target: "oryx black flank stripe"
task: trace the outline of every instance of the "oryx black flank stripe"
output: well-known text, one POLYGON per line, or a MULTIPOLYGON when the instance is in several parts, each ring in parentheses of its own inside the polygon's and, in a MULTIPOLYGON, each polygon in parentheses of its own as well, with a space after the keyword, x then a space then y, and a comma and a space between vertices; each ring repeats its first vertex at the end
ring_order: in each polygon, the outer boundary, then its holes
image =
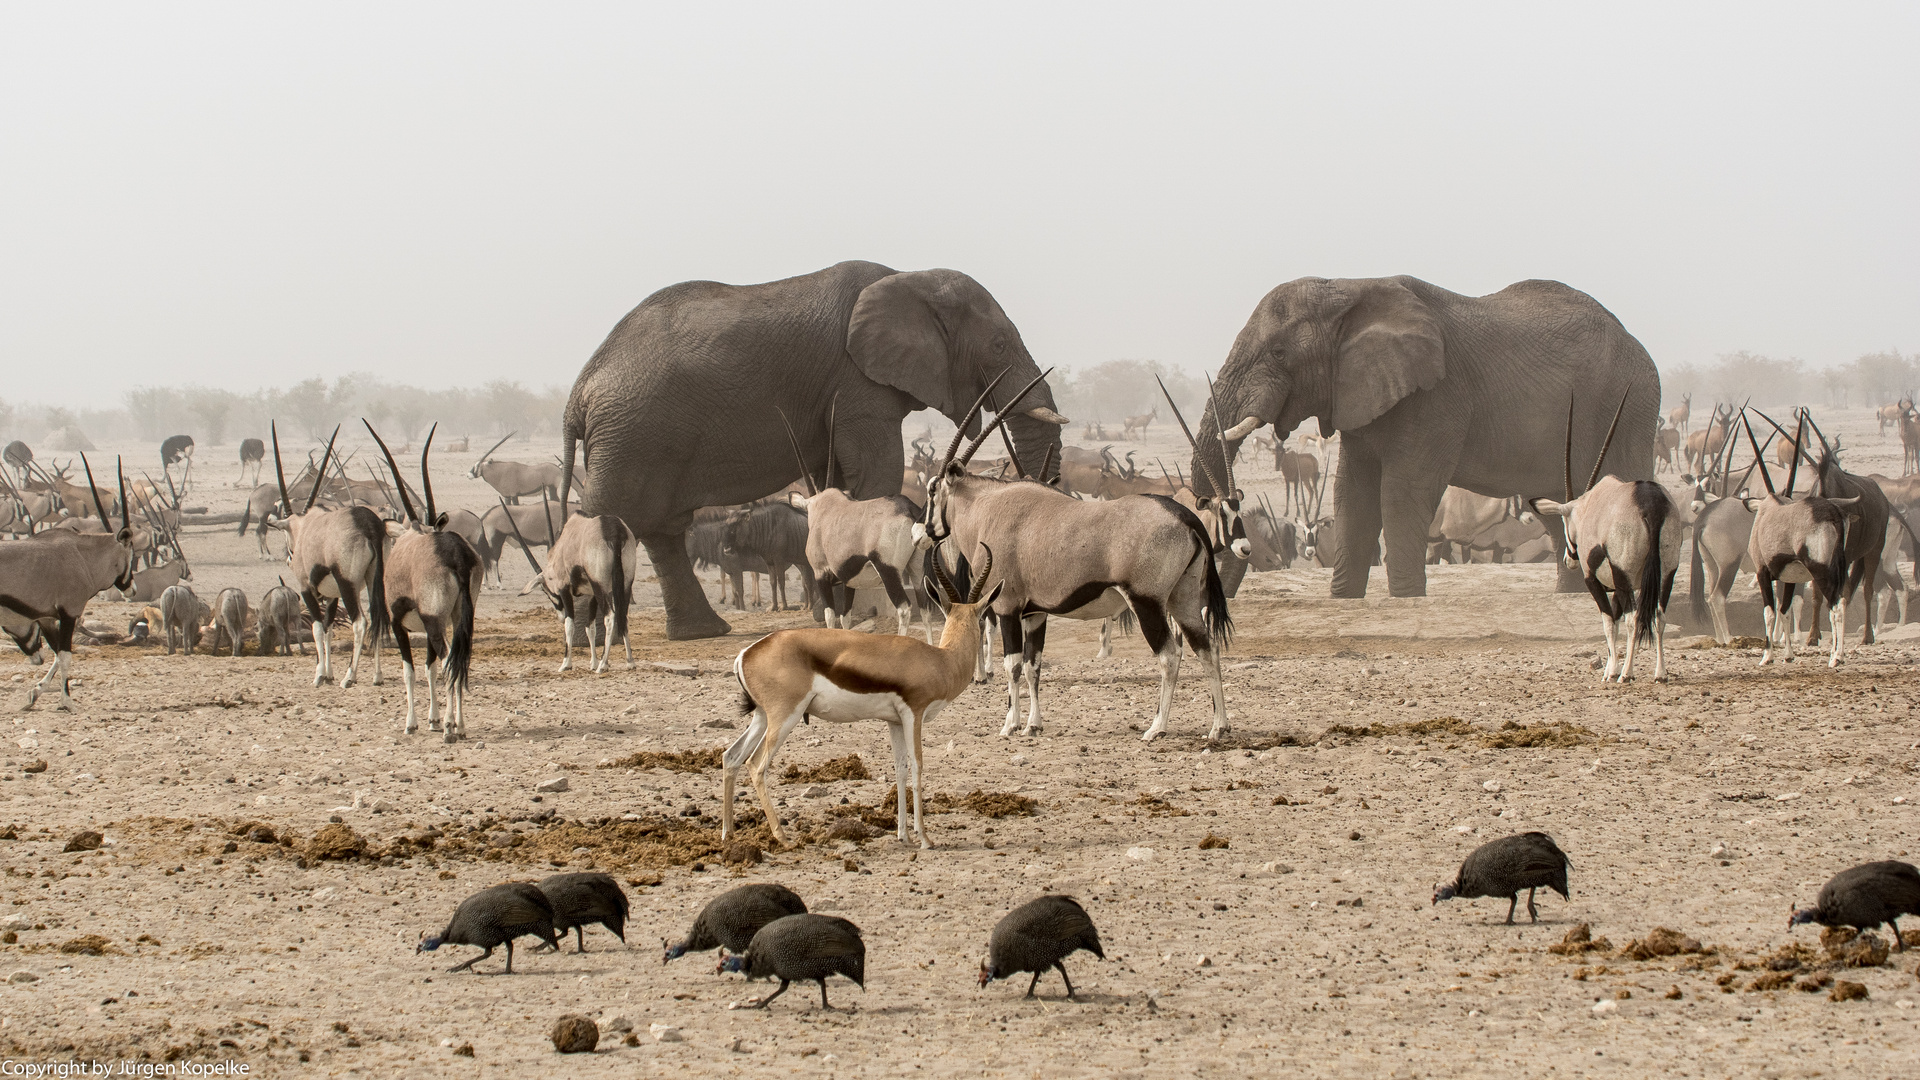
POLYGON ((1117 583, 1098 581, 1081 584, 1056 605, 1044 606, 1037 604, 1030 600, 1024 606, 1022 614, 1031 614, 1042 613, 1050 615, 1059 615, 1080 609, 1100 598, 1105 592, 1116 587, 1117 583))

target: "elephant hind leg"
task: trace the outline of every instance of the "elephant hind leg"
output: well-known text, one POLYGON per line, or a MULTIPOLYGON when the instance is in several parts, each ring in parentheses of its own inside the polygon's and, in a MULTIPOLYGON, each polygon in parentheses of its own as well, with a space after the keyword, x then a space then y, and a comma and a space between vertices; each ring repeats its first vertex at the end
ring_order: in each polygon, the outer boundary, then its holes
POLYGON ((667 612, 666 636, 670 641, 722 636, 731 632, 731 625, 714 612, 706 597, 701 583, 694 573, 686 551, 684 535, 677 533, 646 533, 639 537, 657 574, 667 612))

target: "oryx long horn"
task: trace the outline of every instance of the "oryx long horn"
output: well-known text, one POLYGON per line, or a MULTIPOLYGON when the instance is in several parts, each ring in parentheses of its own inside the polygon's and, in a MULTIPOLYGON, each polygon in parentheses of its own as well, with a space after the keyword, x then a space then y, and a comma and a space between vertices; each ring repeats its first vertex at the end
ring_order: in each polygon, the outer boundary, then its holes
POLYGON ((819 494, 819 489, 815 482, 800 450, 793 430, 783 410, 775 405, 775 410, 780 416, 798 465, 806 482, 809 497, 819 494))
MULTIPOLYGON (((389 448, 367 420, 363 417, 363 423, 375 439, 385 458, 397 481, 399 476, 396 462, 389 448)), ((420 520, 403 484, 398 486, 399 496, 408 521, 416 523, 420 520)))
POLYGON ((103 529, 110 529, 110 519, 101 501, 91 473, 90 466, 84 453, 81 453, 81 458, 94 504, 98 513, 103 529))
POLYGON ((1799 418, 1793 440, 1793 453, 1790 465, 1787 489, 1790 498, 1795 491, 1797 483, 1797 472, 1800 462, 1802 441, 1806 428, 1806 419, 1803 412, 1799 418))
POLYGON ((1573 437, 1572 432, 1576 403, 1575 395, 1570 393, 1566 430, 1563 466, 1564 484, 1564 501, 1569 502, 1573 501, 1574 495, 1572 488, 1571 455, 1573 437))
POLYGON ((276 468, 276 474, 282 502, 283 517, 288 518, 292 516, 290 500, 284 477, 284 472, 280 450, 277 439, 277 422, 270 421, 270 431, 272 438, 276 468))
POLYGON ((1222 493, 1224 489, 1206 461, 1195 438, 1177 405, 1174 401, 1160 376, 1156 374, 1156 380, 1194 454, 1194 459, 1198 463, 1215 493, 1222 493))
POLYGON ((827 445, 827 458, 824 477, 824 482, 827 488, 835 487, 834 480, 834 441, 836 433, 837 419, 837 399, 838 395, 837 390, 830 402, 829 427, 827 445))
MULTIPOLYGON (((420 466, 423 484, 423 495, 426 511, 425 525, 430 530, 436 528, 437 517, 428 466, 428 458, 433 438, 437 428, 437 421, 432 426, 423 446, 420 466)), ((546 490, 543 486, 542 491, 544 499, 546 490)))
POLYGON ((517 430, 511 432, 504 436, 485 453, 478 459, 483 462, 489 459, 491 454, 515 434, 517 430))
POLYGON ((339 428, 337 424, 335 429, 330 438, 315 476, 314 481, 304 513, 311 510, 318 496, 325 477, 325 470, 330 459, 339 428))
POLYGON ((972 424, 978 416, 984 403, 994 388, 1010 371, 1010 367, 1004 369, 991 380, 959 423, 954 436, 940 464, 938 472, 944 473, 948 465, 952 463, 965 435, 966 428, 972 424))
POLYGON ((970 604, 977 603, 985 593, 988 580, 992 569, 993 559, 992 549, 982 542, 981 546, 985 553, 985 560, 976 575, 966 602, 970 604))
MULTIPOLYGON (((172 507, 176 512, 180 510, 180 501, 178 492, 171 479, 170 472, 163 469, 163 475, 165 478, 169 489, 171 502, 172 507)), ((150 477, 149 478, 149 484, 151 484, 150 477)))
POLYGON ((950 604, 962 602, 962 596, 946 571, 941 554, 945 541, 936 541, 932 553, 932 560, 936 581, 950 604))
MULTIPOLYGON (((521 547, 532 568, 537 575, 542 573, 542 569, 533 555, 531 549, 518 529, 517 522, 514 518, 503 497, 499 497, 499 503, 508 520, 510 527, 521 547)), ((542 584, 543 590, 545 586, 543 579, 542 584)))
POLYGON ((1764 463, 1760 449, 1749 422, 1745 422, 1744 409, 1741 416, 1747 438, 1754 454, 1755 462, 1761 473, 1764 484, 1769 495, 1776 494, 1769 472, 1764 463))
POLYGON ((1036 478, 1043 483, 1050 483, 1048 475, 1052 468, 1056 457, 1056 447, 1050 443, 1047 448, 1040 472, 1036 478))
MULTIPOLYGON (((1049 375, 1053 369, 1049 368, 1038 375, 1019 391, 1008 404, 1004 411, 999 411, 991 425, 977 437, 971 443, 959 460, 964 467, 992 431, 1002 426, 1029 392, 1049 375)), ((991 392, 993 387, 989 386, 987 393, 991 392)))
MULTIPOLYGON (((123 530, 130 530, 130 517, 122 459, 116 456, 116 468, 123 530)), ((107 523, 103 520, 103 526, 107 523)))
POLYGON ((1623 395, 1610 424, 1606 437, 1584 490, 1590 490, 1600 477, 1605 455, 1608 451, 1616 431, 1618 422, 1635 384, 1631 383, 1623 395))
MULTIPOLYGON (((995 424, 998 428, 1010 462, 1019 478, 1027 478, 1028 475, 1018 457, 1011 439, 1009 430, 1003 425, 995 424)), ((987 406, 993 409, 998 417, 1002 412, 989 398, 987 406)))
MULTIPOLYGON (((1753 407, 1752 412, 1759 415, 1771 425, 1781 438, 1793 438, 1787 434, 1784 428, 1761 410, 1753 407)), ((1796 439, 1796 453, 1806 457, 1811 463, 1812 459, 1798 444, 1796 439)))
POLYGON ((1210 374, 1207 375, 1208 391, 1207 407, 1216 429, 1216 435, 1219 442, 1226 474, 1227 490, 1222 493, 1223 498, 1232 497, 1236 484, 1233 474, 1232 456, 1228 452, 1227 442, 1216 404, 1216 389, 1210 374))

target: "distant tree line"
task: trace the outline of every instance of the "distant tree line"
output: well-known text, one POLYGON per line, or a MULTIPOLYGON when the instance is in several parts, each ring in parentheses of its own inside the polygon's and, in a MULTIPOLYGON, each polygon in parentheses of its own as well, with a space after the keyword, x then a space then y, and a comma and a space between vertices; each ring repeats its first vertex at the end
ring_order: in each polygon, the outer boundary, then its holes
POLYGON ((1690 392, 1696 409, 1704 409, 1715 401, 1743 402, 1749 400, 1765 408, 1776 405, 1823 404, 1832 407, 1871 407, 1892 402, 1920 391, 1920 353, 1901 354, 1897 349, 1866 354, 1848 363, 1818 368, 1796 358, 1780 359, 1743 351, 1719 355, 1712 364, 1682 363, 1662 366, 1662 393, 1670 406, 1690 392))

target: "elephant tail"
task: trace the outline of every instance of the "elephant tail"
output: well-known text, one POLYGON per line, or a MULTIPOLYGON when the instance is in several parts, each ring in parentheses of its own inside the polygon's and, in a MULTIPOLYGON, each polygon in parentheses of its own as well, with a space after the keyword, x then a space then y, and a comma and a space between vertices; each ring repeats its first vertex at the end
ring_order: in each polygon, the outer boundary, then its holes
POLYGON ((577 405, 577 392, 570 395, 564 411, 562 427, 561 481, 559 491, 559 499, 563 520, 567 512, 576 459, 576 445, 583 437, 583 425, 582 409, 577 405))
MULTIPOLYGON (((1692 531, 1689 588, 1689 596, 1693 619, 1697 622, 1704 622, 1708 617, 1708 610, 1705 601, 1705 588, 1702 549, 1702 522, 1697 515, 1692 531)), ((1920 575, 1920 567, 1915 572, 1920 575)))

